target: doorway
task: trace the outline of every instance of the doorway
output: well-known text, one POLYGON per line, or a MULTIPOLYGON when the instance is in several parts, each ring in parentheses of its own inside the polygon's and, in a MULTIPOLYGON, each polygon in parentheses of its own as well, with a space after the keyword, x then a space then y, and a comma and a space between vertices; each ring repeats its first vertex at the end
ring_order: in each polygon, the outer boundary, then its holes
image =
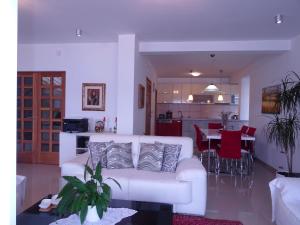
POLYGON ((65 113, 65 72, 18 72, 17 77, 17 162, 29 163, 58 164, 59 158, 59 133, 62 129, 62 123, 65 113))
POLYGON ((152 84, 149 78, 146 78, 146 105, 145 109, 146 113, 145 118, 145 135, 150 135, 151 133, 151 100, 152 84))

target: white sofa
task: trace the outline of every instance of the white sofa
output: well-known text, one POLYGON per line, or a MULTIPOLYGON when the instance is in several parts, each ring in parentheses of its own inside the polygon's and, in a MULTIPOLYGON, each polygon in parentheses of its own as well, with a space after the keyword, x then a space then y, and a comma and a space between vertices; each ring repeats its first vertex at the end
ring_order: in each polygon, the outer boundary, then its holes
MULTIPOLYGON (((173 212, 200 215, 204 215, 206 210, 207 188, 207 174, 205 169, 197 158, 193 158, 193 143, 191 138, 185 137, 140 136, 135 135, 100 134, 89 137, 91 142, 105 142, 113 140, 117 143, 125 143, 132 142, 132 153, 134 168, 126 169, 103 169, 102 174, 104 178, 109 177, 115 178, 121 185, 122 189, 120 190, 117 185, 109 180, 105 181, 112 187, 112 199, 119 199, 141 201, 157 202, 173 204, 173 212), (153 172, 136 169, 139 156, 139 147, 140 143, 154 143, 155 141, 172 144, 181 144, 182 147, 177 168, 175 173, 165 172, 153 172)), ((89 153, 85 153, 61 165, 61 176, 75 176, 83 180, 84 166, 88 159, 89 153)))
POLYGON ((272 202, 272 222, 276 222, 277 225, 300 225, 300 194, 299 190, 300 186, 300 178, 278 177, 271 181, 269 184, 271 192, 272 202))

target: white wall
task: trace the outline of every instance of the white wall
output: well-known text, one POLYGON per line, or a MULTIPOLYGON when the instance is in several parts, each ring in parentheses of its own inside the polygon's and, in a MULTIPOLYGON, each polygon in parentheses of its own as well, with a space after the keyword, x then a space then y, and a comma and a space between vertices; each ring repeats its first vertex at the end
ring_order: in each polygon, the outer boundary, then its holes
MULTIPOLYGON (((149 78, 152 84, 151 97, 151 133, 154 134, 154 126, 153 126, 155 119, 155 107, 156 107, 153 100, 155 97, 155 92, 153 92, 153 85, 155 85, 156 80, 156 76, 154 71, 150 64, 149 63, 147 58, 139 53, 140 52, 136 51, 135 60, 135 68, 134 91, 134 125, 133 123, 134 129, 134 134, 136 134, 143 135, 145 131, 146 103, 146 78, 149 78), (144 108, 139 109, 138 106, 138 90, 139 84, 142 84, 145 88, 145 103, 144 108)), ((135 49, 138 50, 138 48, 135 49)))
POLYGON ((9 1, 0 1, 0 25, 2 30, 2 34, 6 34, 0 36, 0 52, 1 70, 3 82, 0 91, 1 102, 5 105, 0 112, 2 120, 1 123, 2 129, 0 130, 1 146, 5 151, 0 158, 0 178, 2 182, 0 186, 1 200, 1 224, 8 225, 12 225, 16 224, 16 147, 16 97, 17 99, 16 92, 17 53, 17 16, 18 8, 16 0, 9 1))
POLYGON ((90 129, 93 130, 95 120, 103 119, 104 115, 108 119, 107 128, 113 127, 116 115, 117 89, 116 79, 117 73, 117 43, 84 43, 82 44, 22 44, 18 46, 18 71, 66 71, 66 112, 65 117, 68 118, 78 117, 80 118, 85 117, 90 119, 90 129), (106 104, 105 111, 82 111, 82 83, 106 83, 106 104))
MULTIPOLYGON (((263 129, 270 119, 267 117, 271 115, 261 113, 262 93, 262 88, 280 83, 280 80, 285 76, 287 72, 292 70, 300 74, 300 66, 299 62, 300 54, 300 36, 299 36, 292 40, 291 49, 289 52, 265 58, 259 62, 252 65, 241 73, 243 76, 250 75, 250 93, 249 124, 257 128, 256 139, 256 154, 258 158, 277 169, 279 167, 287 168, 285 155, 279 152, 279 149, 273 143, 269 144, 266 140, 265 133, 263 129)), ((294 172, 300 172, 300 147, 297 147, 295 156, 294 157, 294 172)))

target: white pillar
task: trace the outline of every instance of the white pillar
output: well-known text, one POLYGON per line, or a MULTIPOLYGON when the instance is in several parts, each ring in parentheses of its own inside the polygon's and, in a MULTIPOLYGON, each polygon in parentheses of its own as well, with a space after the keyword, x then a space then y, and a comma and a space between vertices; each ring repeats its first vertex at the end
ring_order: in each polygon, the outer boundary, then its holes
POLYGON ((135 61, 135 50, 136 46, 135 39, 135 34, 128 34, 124 35, 119 35, 118 42, 118 61, 117 84, 117 134, 133 134, 134 97, 134 83, 135 61))
POLYGON ((17 74, 17 0, 7 0, 5 1, 0 1, 0 25, 1 29, 0 44, 0 55, 2 79, 3 84, 0 89, 0 96, 2 105, 1 114, 1 127, 0 132, 2 155, 0 158, 0 177, 1 183, 0 187, 1 199, 1 224, 12 225, 16 223, 16 143, 16 97, 17 90, 16 86, 17 82, 16 80, 17 74))
POLYGON ((249 120, 249 113, 250 95, 250 77, 248 76, 246 76, 241 79, 241 89, 240 106, 240 119, 243 120, 249 120))

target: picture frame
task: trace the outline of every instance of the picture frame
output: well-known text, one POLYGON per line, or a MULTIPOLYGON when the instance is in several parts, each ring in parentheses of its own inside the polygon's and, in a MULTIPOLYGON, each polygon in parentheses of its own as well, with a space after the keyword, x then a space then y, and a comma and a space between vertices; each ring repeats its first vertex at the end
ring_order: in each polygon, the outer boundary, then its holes
POLYGON ((82 86, 82 110, 85 111, 105 111, 105 94, 106 84, 104 83, 83 83, 82 86))
POLYGON ((138 89, 138 108, 144 108, 145 102, 145 87, 141 84, 139 84, 138 89))
POLYGON ((276 85, 272 86, 266 87, 262 89, 262 113, 269 114, 276 114, 280 113, 280 104, 279 97, 281 89, 281 85, 276 85))

